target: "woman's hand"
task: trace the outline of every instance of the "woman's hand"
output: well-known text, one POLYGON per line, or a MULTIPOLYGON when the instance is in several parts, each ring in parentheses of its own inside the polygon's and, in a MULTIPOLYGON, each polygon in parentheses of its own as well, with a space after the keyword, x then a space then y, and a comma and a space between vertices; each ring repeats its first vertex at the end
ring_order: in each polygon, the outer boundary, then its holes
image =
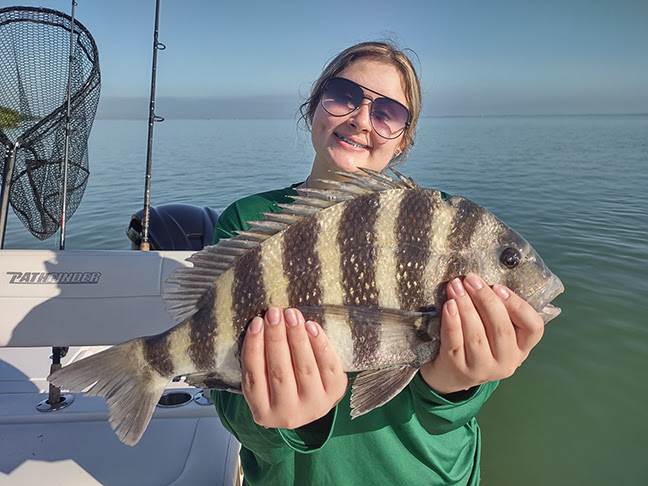
POLYGON ((250 324, 243 343, 241 360, 242 368, 242 390, 256 423, 266 427, 293 429, 307 424, 326 415, 344 396, 347 386, 347 377, 336 354, 321 327, 315 322, 306 322, 301 312, 295 309, 284 310, 274 307, 267 311, 264 318, 255 317, 250 324))
POLYGON ((463 281, 455 279, 447 285, 448 299, 444 306, 442 316, 440 353, 436 359, 425 364, 421 369, 422 376, 429 386, 438 393, 445 394, 465 390, 477 385, 506 378, 512 375, 527 357, 532 348, 537 344, 543 335, 544 321, 532 307, 509 289, 497 284, 492 289, 474 274, 469 274, 463 281))

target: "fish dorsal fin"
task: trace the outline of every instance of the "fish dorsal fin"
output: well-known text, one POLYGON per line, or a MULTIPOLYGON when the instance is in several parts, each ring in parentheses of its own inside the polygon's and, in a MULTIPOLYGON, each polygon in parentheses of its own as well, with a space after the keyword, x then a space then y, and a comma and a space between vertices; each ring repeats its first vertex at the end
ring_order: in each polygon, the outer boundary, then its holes
POLYGON ((216 280, 240 257, 268 239, 297 222, 322 210, 365 194, 393 189, 410 189, 418 187, 414 181, 394 171, 398 180, 382 173, 363 168, 361 173, 331 172, 349 179, 344 181, 321 180, 328 189, 298 188, 298 196, 289 196, 296 202, 278 205, 283 211, 274 213, 262 213, 265 220, 248 222, 250 228, 245 231, 237 231, 235 237, 220 240, 216 245, 206 247, 187 259, 194 267, 181 267, 173 271, 166 283, 179 285, 165 288, 163 292, 163 297, 168 310, 176 322, 181 322, 197 312, 200 298, 213 287, 216 280))

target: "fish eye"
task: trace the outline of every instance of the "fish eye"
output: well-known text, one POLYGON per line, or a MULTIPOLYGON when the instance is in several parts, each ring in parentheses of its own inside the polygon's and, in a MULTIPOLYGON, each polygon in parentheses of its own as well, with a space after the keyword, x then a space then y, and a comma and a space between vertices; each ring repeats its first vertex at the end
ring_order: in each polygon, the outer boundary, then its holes
POLYGON ((517 267, 520 263, 522 259, 520 252, 514 248, 506 248, 502 253, 500 259, 501 263, 505 266, 511 269, 517 267))

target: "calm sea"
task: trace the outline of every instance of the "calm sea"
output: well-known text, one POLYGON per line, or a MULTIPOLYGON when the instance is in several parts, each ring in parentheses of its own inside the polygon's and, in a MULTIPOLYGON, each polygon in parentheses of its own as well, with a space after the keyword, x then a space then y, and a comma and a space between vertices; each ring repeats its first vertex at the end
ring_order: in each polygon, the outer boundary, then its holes
MULTIPOLYGON (((565 116, 561 117, 503 117, 422 119, 411 159, 400 169, 422 185, 467 197, 483 205, 524 235, 565 283, 566 292, 556 300, 564 313, 548 325, 544 338, 515 376, 503 382, 478 415, 483 434, 483 485, 648 485, 648 469, 643 465, 648 451, 647 389, 648 354, 648 116, 565 116)), ((222 209, 242 195, 283 186, 305 179, 313 158, 308 135, 291 120, 168 121, 156 125, 152 183, 153 204, 182 202, 222 209)), ((124 249, 130 246, 124 232, 132 214, 142 206, 147 126, 146 121, 116 121, 96 120, 90 141, 91 176, 84 199, 68 226, 67 249, 124 249)), ((6 248, 55 248, 55 238, 41 243, 32 238, 13 214, 8 224, 6 248)))

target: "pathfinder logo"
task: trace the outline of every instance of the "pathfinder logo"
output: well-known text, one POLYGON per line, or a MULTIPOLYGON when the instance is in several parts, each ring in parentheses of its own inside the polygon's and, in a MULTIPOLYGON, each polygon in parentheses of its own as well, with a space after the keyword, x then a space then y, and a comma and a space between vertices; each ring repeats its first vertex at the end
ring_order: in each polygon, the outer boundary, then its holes
POLYGON ((7 272, 7 275, 10 276, 9 284, 98 284, 101 277, 101 272, 7 272))

